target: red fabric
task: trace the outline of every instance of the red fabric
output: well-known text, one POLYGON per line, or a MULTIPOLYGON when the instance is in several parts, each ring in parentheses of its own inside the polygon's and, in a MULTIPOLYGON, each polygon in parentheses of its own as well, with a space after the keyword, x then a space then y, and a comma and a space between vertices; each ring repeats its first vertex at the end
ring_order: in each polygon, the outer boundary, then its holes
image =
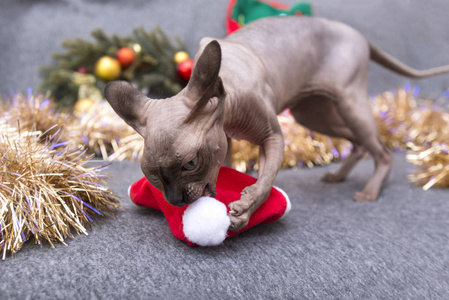
MULTIPOLYGON (((195 245, 185 238, 183 231, 182 217, 187 206, 181 207, 177 207, 170 204, 163 198, 163 194, 149 183, 145 177, 132 184, 130 191, 130 197, 133 202, 138 205, 160 210, 164 213, 170 228, 175 237, 186 242, 191 246, 195 245)), ((255 183, 256 179, 248 175, 226 167, 221 167, 219 173, 217 180, 217 192, 216 199, 227 205, 232 202, 240 199, 242 190, 246 187, 255 183)), ((253 214, 247 226, 238 232, 228 231, 227 238, 234 236, 260 223, 267 223, 275 221, 283 216, 287 207, 287 200, 281 192, 273 187, 268 198, 253 214)))
POLYGON ((234 7, 237 0, 230 0, 230 1, 227 8, 226 15, 226 30, 228 35, 237 30, 241 27, 240 26, 237 22, 238 21, 234 20, 231 18, 234 7))
POLYGON ((194 244, 187 240, 183 232, 182 219, 183 214, 187 206, 181 207, 174 206, 168 203, 164 198, 162 192, 157 189, 149 183, 145 177, 143 177, 139 180, 131 185, 130 192, 130 197, 133 202, 138 205, 148 207, 159 210, 163 212, 168 222, 170 228, 172 232, 175 237, 184 241, 193 246, 194 244))
POLYGON ((237 30, 240 28, 240 24, 239 26, 238 22, 234 21, 233 19, 229 19, 227 23, 227 33, 228 35, 237 30))
MULTIPOLYGON (((226 15, 225 20, 226 18, 226 29, 227 35, 228 35, 239 29, 241 27, 237 20, 232 19, 232 15, 234 7, 237 1, 238 0, 230 0, 227 8, 226 15)), ((282 3, 274 0, 267 0, 263 1, 260 1, 270 5, 275 8, 280 9, 288 10, 290 6, 287 4, 282 3)), ((297 12, 296 15, 301 15, 301 12, 297 12)))

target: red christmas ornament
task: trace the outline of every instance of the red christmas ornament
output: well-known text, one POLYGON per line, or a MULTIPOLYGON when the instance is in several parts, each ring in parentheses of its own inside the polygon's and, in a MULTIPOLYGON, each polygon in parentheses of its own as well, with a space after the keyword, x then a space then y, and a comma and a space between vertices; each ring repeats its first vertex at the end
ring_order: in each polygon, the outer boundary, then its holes
POLYGON ((189 58, 177 64, 177 71, 178 75, 182 81, 187 82, 188 82, 191 76, 192 71, 193 67, 194 64, 193 59, 189 58))
POLYGON ((86 74, 88 73, 88 69, 86 67, 82 66, 80 67, 78 67, 76 71, 77 72, 82 74, 86 74))
POLYGON ((126 47, 122 47, 124 48, 119 49, 117 53, 117 58, 121 66, 125 68, 129 66, 134 62, 135 58, 135 52, 131 49, 126 47))

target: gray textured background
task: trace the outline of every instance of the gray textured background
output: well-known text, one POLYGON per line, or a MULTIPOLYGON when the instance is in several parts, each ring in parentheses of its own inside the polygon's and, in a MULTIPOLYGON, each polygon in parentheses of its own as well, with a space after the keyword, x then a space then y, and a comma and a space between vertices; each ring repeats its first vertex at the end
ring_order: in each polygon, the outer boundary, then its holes
MULTIPOLYGON (((78 37, 89 39, 92 29, 101 28, 108 34, 130 35, 134 27, 143 26, 148 30, 159 24, 170 36, 178 35, 187 43, 189 51, 193 54, 200 39, 204 36, 223 37, 225 33, 225 11, 228 4, 227 0, 208 1, 204 0, 177 1, 169 0, 130 0, 126 1, 112 0, 0 0, 0 94, 8 96, 10 91, 19 92, 24 91, 29 87, 35 89, 40 81, 37 70, 39 66, 52 64, 50 54, 62 50, 60 44, 61 39, 78 37)), ((449 36, 447 12, 449 8, 449 1, 439 0, 414 1, 409 0, 312 0, 315 15, 343 21, 357 29, 376 45, 411 66, 421 69, 449 64, 449 36)), ((370 92, 378 93, 401 85, 410 80, 373 65, 370 80, 370 92)), ((439 97, 449 86, 449 74, 414 82, 422 86, 423 96, 439 97)), ((295 3, 291 0, 285 0, 284 3, 295 3)))
MULTIPOLYGON (((405 162, 405 154, 395 154, 395 167, 379 200, 375 203, 354 203, 351 199, 353 193, 362 187, 372 171, 372 160, 365 160, 360 163, 346 182, 334 185, 321 183, 319 179, 326 170, 335 169, 335 165, 321 168, 281 171, 275 183, 289 193, 293 206, 291 213, 281 221, 257 227, 225 242, 223 246, 211 248, 191 248, 173 237, 161 213, 134 206, 126 197, 127 186, 142 176, 138 163, 113 163, 109 170, 113 177, 109 185, 121 196, 126 209, 109 218, 98 218, 88 236, 78 235, 68 241, 68 247, 58 244, 54 250, 47 243, 41 248, 30 242, 16 255, 0 262, 0 299, 296 299, 449 299, 449 190, 433 189, 425 192, 409 183, 405 176, 411 166, 405 162)), ((224 13, 228 1, 146 1, 142 0, 120 1, 55 0, 41 1, 0 0, 0 94, 9 95, 9 90, 22 91, 39 83, 37 67, 51 63, 50 53, 60 51, 61 38, 88 37, 91 29, 102 28, 108 33, 130 34, 133 27, 142 26, 148 29, 159 23, 169 35, 177 34, 186 42, 190 51, 194 52, 199 39, 205 35, 221 37, 225 34, 224 13)), ((373 43, 413 67, 426 68, 449 63, 449 1, 329 0, 314 0, 315 14, 344 21, 364 33, 373 43)), ((370 80, 370 92, 380 92, 401 85, 409 80, 373 66, 370 80)), ((424 94, 439 97, 449 86, 449 75, 419 81, 424 94)))

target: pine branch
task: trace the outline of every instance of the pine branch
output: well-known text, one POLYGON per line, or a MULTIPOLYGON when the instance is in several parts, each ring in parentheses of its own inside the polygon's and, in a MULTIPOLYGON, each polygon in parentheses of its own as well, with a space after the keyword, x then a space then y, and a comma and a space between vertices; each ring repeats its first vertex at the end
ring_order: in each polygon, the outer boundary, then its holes
POLYGON ((97 29, 91 32, 94 41, 88 41, 78 38, 71 40, 63 40, 62 45, 66 52, 53 54, 55 65, 42 67, 40 71, 43 80, 40 86, 42 92, 49 92, 59 105, 71 107, 78 98, 80 86, 88 86, 102 92, 106 82, 95 74, 95 65, 100 58, 104 56, 115 57, 119 49, 125 47, 132 48, 137 45, 141 50, 136 53, 135 61, 127 68, 122 69, 119 79, 131 81, 141 89, 147 89, 165 95, 172 95, 182 90, 183 84, 178 77, 173 59, 174 54, 178 51, 185 51, 185 46, 179 37, 174 37, 174 44, 160 27, 156 26, 153 30, 148 32, 143 27, 135 28, 131 36, 106 35, 103 30, 97 29), (77 72, 82 67, 87 74, 82 74, 77 72))

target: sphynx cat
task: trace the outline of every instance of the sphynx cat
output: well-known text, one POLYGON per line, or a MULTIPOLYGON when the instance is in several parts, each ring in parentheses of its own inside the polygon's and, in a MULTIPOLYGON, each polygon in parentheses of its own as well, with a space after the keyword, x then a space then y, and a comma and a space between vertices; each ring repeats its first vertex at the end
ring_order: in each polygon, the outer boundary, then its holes
POLYGON ((193 202, 202 196, 215 196, 215 184, 219 168, 230 155, 230 138, 247 140, 259 146, 259 166, 257 183, 244 189, 240 199, 230 204, 231 230, 238 231, 246 226, 252 213, 266 200, 283 160, 284 141, 276 115, 289 108, 296 121, 308 128, 330 136, 345 138, 353 144, 353 151, 336 172, 325 174, 322 180, 329 182, 343 182, 350 171, 368 150, 375 163, 375 171, 361 191, 355 193, 354 201, 373 201, 377 199, 382 186, 389 174, 392 164, 392 157, 382 143, 369 105, 367 87, 368 65, 370 59, 395 72, 413 78, 421 78, 449 71, 449 65, 422 71, 414 70, 374 47, 363 35, 347 25, 326 19, 311 17, 269 17, 251 23, 223 39, 203 38, 200 42, 191 79, 185 88, 175 96, 161 100, 150 99, 126 82, 119 81, 108 83, 105 89, 105 96, 117 114, 144 137, 144 152, 141 161, 141 168, 149 182, 162 191, 166 200, 172 205, 183 206, 193 202))

